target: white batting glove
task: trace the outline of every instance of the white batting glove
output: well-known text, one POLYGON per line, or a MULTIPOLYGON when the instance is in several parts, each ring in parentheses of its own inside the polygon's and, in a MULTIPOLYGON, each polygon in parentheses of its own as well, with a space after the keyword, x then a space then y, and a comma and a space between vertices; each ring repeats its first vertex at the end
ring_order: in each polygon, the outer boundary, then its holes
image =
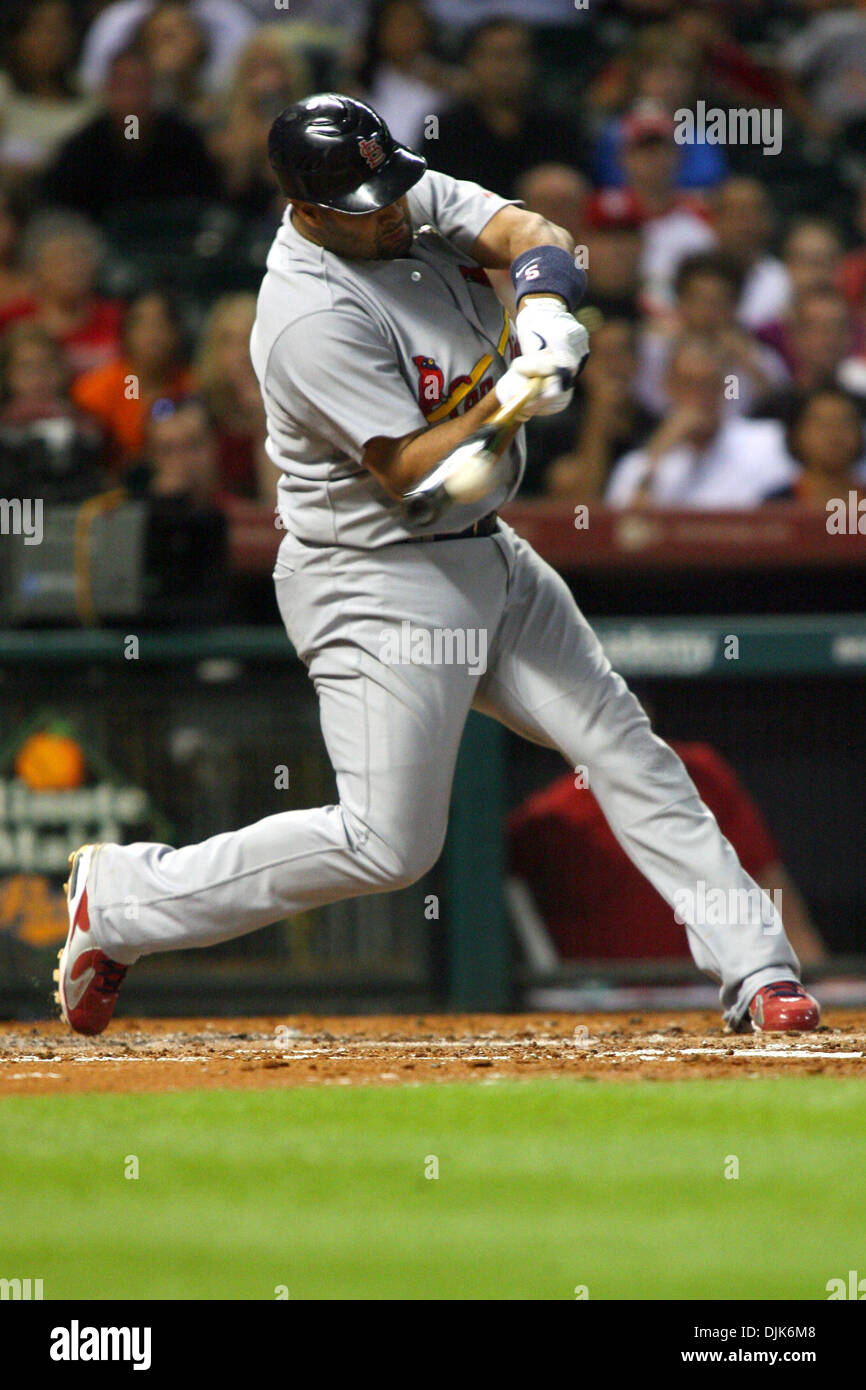
POLYGON ((552 350, 562 357, 563 365, 570 365, 576 374, 589 352, 589 337, 585 328, 578 322, 559 298, 551 296, 524 299, 515 320, 521 352, 528 355, 546 349, 552 350))
POLYGON ((542 351, 526 353, 517 358, 495 385, 494 390, 501 405, 506 405, 525 390, 528 378, 543 378, 544 384, 540 394, 524 406, 518 418, 524 420, 536 415, 547 415, 556 413, 566 408, 572 399, 573 391, 573 368, 570 360, 549 349, 542 351))

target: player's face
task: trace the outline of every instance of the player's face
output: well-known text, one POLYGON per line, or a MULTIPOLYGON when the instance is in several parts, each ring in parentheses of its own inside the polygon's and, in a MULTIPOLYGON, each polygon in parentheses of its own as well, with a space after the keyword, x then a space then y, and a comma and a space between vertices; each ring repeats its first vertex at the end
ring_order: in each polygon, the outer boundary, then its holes
POLYGON ((404 196, 395 202, 373 213, 353 215, 303 204, 300 209, 304 224, 303 229, 328 250, 338 255, 351 259, 387 260, 405 256, 411 245, 414 231, 406 197, 404 196))

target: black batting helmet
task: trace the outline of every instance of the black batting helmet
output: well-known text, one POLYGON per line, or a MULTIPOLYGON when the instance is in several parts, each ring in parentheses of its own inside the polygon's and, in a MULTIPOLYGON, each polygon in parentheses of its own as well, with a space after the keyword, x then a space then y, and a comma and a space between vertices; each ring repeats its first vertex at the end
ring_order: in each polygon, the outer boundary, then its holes
POLYGON ((378 210, 400 198, 419 180, 427 167, 425 159, 394 140, 382 118, 367 104, 339 94, 327 93, 312 96, 287 107, 275 120, 269 132, 268 157, 285 197, 352 214, 363 214, 378 210))

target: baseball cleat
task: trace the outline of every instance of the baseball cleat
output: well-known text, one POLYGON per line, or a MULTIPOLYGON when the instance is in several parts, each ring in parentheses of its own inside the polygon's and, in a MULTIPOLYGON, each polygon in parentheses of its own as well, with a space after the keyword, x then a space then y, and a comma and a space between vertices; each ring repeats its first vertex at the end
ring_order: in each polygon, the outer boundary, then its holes
POLYGON ((820 1005, 797 981, 785 980, 767 985, 758 990, 750 1003, 747 1016, 756 1032, 810 1031, 816 1029, 820 1021, 820 1005))
POLYGON ((111 1020, 120 986, 126 974, 126 967, 113 961, 91 942, 86 883, 90 868, 99 845, 84 845, 69 856, 70 876, 64 888, 67 898, 70 925, 66 942, 59 954, 59 965, 52 975, 58 986, 55 996, 63 1018, 74 1031, 87 1035, 101 1034, 111 1020))

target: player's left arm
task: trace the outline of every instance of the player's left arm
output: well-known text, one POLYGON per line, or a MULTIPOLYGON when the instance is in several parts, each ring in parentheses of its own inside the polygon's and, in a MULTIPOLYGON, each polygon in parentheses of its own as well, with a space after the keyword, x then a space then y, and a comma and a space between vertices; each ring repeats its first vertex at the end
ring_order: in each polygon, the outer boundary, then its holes
POLYGON ((509 204, 500 208, 489 220, 473 243, 471 255, 483 267, 493 272, 509 269, 517 308, 515 323, 522 353, 551 349, 559 356, 562 365, 577 374, 585 362, 589 349, 588 334, 573 316, 586 290, 586 273, 574 264, 575 242, 568 232, 538 214, 509 204))
POLYGON ((525 252, 544 246, 559 247, 573 256, 576 244, 568 232, 538 214, 509 204, 499 209, 488 222, 474 242, 471 253, 476 262, 486 269, 508 269, 514 260, 525 252))

